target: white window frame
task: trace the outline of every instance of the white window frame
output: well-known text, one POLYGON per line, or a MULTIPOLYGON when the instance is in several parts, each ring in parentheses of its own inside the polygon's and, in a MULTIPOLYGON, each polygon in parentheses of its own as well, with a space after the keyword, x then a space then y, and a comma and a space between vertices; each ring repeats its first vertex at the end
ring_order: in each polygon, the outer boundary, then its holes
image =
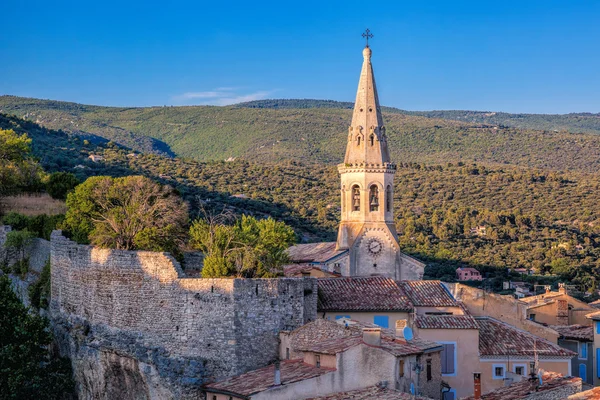
POLYGON ((506 364, 504 363, 500 363, 496 364, 492 364, 492 378, 495 380, 504 380, 506 377, 506 364), (497 367, 502 367, 503 369, 503 374, 501 377, 497 376, 496 375, 496 368, 499 368, 497 367))
POLYGON ((516 374, 516 368, 519 367, 523 367, 524 369, 524 374, 521 376, 527 376, 527 364, 517 363, 512 365, 512 372, 516 374))
POLYGON ((437 343, 442 344, 453 344, 454 346, 454 373, 450 374, 446 374, 442 373, 441 375, 447 377, 452 377, 457 376, 458 370, 458 365, 457 361, 458 359, 457 354, 458 346, 456 341, 437 341, 437 343))
POLYGON ((578 344, 578 359, 581 360, 588 360, 588 351, 589 353, 588 343, 586 342, 577 342, 578 344), (584 347, 586 348, 586 357, 581 357, 581 348, 584 347))

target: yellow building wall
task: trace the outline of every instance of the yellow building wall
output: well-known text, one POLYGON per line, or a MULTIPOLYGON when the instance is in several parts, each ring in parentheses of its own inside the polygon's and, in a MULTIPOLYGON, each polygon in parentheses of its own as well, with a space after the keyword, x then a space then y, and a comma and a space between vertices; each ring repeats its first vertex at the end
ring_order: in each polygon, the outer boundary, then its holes
POLYGON ((528 319, 531 319, 531 314, 535 314, 535 321, 539 323, 551 325, 558 325, 557 317, 558 307, 558 302, 551 302, 531 308, 527 309, 527 315, 528 319))
POLYGON ((474 329, 420 329, 415 331, 416 337, 441 343, 456 342, 455 374, 451 375, 442 375, 442 380, 448 383, 452 389, 456 390, 456 399, 469 396, 473 394, 473 372, 477 372, 479 360, 479 351, 478 347, 479 339, 479 331, 474 329))
MULTIPOLYGON (((479 371, 481 375, 482 393, 487 393, 491 391, 504 386, 504 379, 494 379, 494 367, 497 365, 503 365, 506 371, 514 371, 514 365, 525 365, 525 375, 530 374, 530 362, 533 362, 533 359, 527 360, 504 359, 500 360, 479 361, 479 371)), ((570 368, 570 360, 566 359, 567 360, 555 361, 549 361, 539 360, 539 365, 542 370, 556 372, 566 376, 571 375, 570 368)))

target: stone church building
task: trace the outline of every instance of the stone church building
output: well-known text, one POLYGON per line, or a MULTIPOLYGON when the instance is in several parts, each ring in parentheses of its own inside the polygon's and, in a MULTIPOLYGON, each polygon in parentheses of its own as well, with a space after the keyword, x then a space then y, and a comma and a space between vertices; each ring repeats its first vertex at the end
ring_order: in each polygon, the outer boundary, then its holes
POLYGON ((381 112, 371 60, 372 51, 368 45, 363 50, 363 62, 351 124, 348 130, 347 145, 344 162, 338 165, 341 181, 341 221, 339 227, 337 242, 302 244, 291 247, 288 252, 293 263, 306 265, 306 270, 313 274, 315 267, 324 272, 346 276, 383 276, 401 280, 418 280, 423 278, 424 264, 400 251, 397 234, 394 222, 393 183, 396 167, 390 158, 386 130, 381 112))

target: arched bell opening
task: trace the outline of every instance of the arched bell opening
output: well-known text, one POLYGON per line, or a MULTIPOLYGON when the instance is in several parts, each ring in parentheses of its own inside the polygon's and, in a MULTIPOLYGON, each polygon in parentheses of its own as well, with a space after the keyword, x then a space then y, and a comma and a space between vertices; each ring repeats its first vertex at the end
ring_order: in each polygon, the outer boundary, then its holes
POLYGON ((370 212, 374 212, 379 210, 379 190, 377 186, 378 185, 373 185, 370 187, 369 194, 369 200, 370 212))

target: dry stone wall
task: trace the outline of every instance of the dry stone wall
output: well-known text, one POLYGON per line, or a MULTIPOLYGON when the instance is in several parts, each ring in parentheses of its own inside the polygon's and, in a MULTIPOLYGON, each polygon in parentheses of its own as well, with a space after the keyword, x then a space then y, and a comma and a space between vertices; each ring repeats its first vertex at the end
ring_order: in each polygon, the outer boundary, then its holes
POLYGON ((276 358, 278 349, 278 331, 293 329, 316 318, 317 288, 314 278, 250 279, 213 279, 187 278, 176 260, 167 253, 102 249, 76 244, 55 231, 51 239, 52 295, 50 310, 62 352, 71 355, 81 398, 155 398, 198 398, 201 384, 248 371, 268 364, 276 358))

